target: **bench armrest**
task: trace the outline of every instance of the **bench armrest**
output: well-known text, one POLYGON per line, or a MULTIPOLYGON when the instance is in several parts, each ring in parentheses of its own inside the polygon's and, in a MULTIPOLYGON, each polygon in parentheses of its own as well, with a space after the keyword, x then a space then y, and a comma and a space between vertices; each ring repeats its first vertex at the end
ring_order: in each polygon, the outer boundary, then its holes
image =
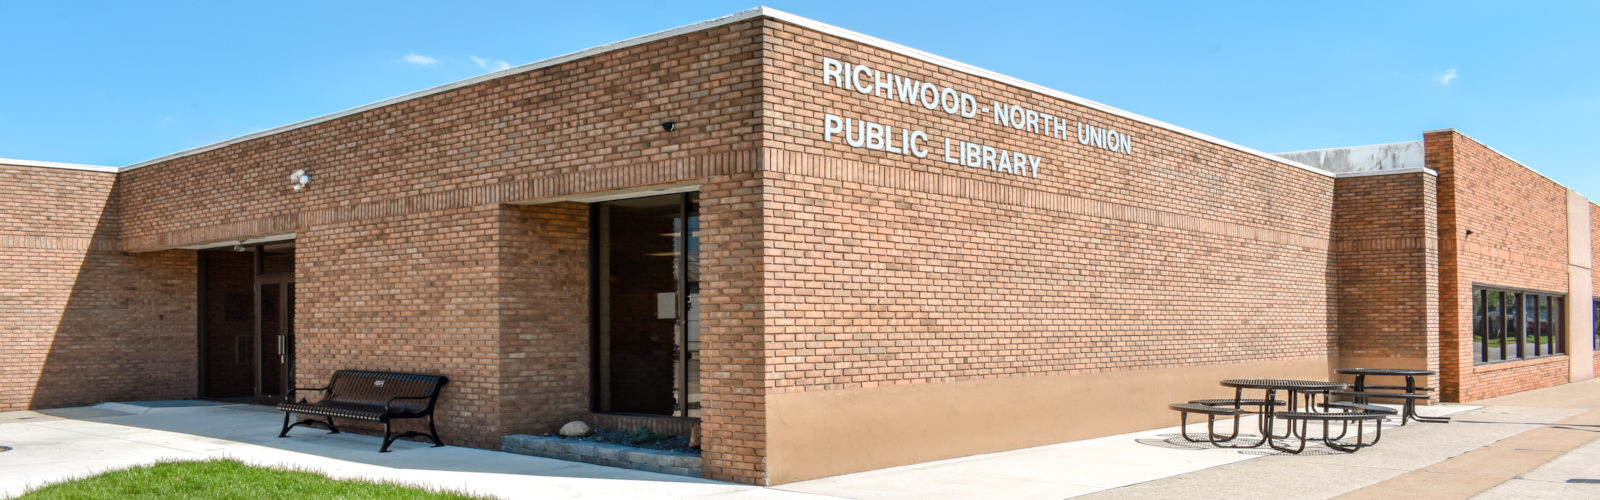
POLYGON ((392 412, 394 411, 391 406, 394 401, 399 400, 432 400, 434 396, 418 396, 414 397, 392 397, 383 404, 385 412, 392 412))
POLYGON ((290 400, 292 401, 294 393, 297 391, 318 391, 325 392, 332 386, 325 386, 320 388, 302 388, 296 387, 288 390, 285 395, 285 400, 290 400))

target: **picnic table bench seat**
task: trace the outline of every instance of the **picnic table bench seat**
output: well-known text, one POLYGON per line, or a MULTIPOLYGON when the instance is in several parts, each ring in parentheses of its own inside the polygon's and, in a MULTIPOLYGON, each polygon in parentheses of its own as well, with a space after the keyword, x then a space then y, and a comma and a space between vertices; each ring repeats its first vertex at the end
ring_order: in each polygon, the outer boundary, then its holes
POLYGON ((1392 408, 1377 405, 1358 403, 1350 401, 1336 401, 1320 404, 1321 407, 1329 409, 1340 409, 1350 411, 1354 411, 1372 413, 1378 413, 1386 415, 1394 415, 1399 412, 1392 408))
POLYGON ((340 370, 334 372, 327 386, 316 388, 291 388, 286 396, 286 401, 277 405, 277 409, 284 411, 284 423, 279 438, 288 437, 289 430, 297 426, 326 426, 332 434, 340 432, 332 419, 339 418, 380 423, 384 424, 384 436, 380 452, 388 452, 391 444, 396 440, 409 437, 425 437, 432 441, 435 447, 443 446, 434 424, 433 414, 436 402, 442 388, 448 381, 447 376, 375 371, 340 370), (391 420, 428 418, 428 433, 411 431, 398 435, 392 433, 391 420), (324 397, 316 401, 309 401, 302 396, 297 402, 294 395, 304 392, 322 392, 324 397), (319 420, 308 418, 291 424, 294 413, 323 417, 319 420))
MULTIPOLYGON (((1190 437, 1187 433, 1187 417, 1189 413, 1195 413, 1207 415, 1207 434, 1208 440, 1212 445, 1220 447, 1230 447, 1219 443, 1230 441, 1238 436, 1237 426, 1234 430, 1233 435, 1218 440, 1214 428, 1216 417, 1220 416, 1236 418, 1245 414, 1245 410, 1229 407, 1190 402, 1169 404, 1169 409, 1180 412, 1180 435, 1186 440, 1192 442, 1201 442, 1200 440, 1190 437)), ((1230 406, 1233 400, 1229 399, 1230 406)))
MULTIPOLYGON (((1236 400, 1232 398, 1216 398, 1214 399, 1200 399, 1188 401, 1191 404, 1198 404, 1212 406, 1233 406, 1236 402, 1240 406, 1264 406, 1268 404, 1265 399, 1242 399, 1236 400)), ((1276 407, 1285 405, 1284 400, 1275 400, 1270 403, 1276 407)))
MULTIPOLYGON (((1268 435, 1268 445, 1274 449, 1285 452, 1297 454, 1304 450, 1305 443, 1308 439, 1308 426, 1311 421, 1323 421, 1323 437, 1324 445, 1332 449, 1351 454, 1363 447, 1377 444, 1381 437, 1382 422, 1391 413, 1369 412, 1332 412, 1286 411, 1276 412, 1274 416, 1287 421, 1292 435, 1298 438, 1299 444, 1298 448, 1279 447, 1274 441, 1272 436, 1268 435), (1337 442, 1337 437, 1329 436, 1329 422, 1357 423, 1357 430, 1353 446, 1337 442), (1375 422, 1377 430, 1371 443, 1363 443, 1364 424, 1369 421, 1375 422), (1294 428, 1297 420, 1300 424, 1298 429, 1294 428)), ((1346 434, 1341 432, 1339 438, 1346 434)))
POLYGON ((1428 394, 1393 393, 1360 391, 1331 391, 1331 395, 1344 397, 1355 398, 1358 402, 1362 402, 1367 399, 1391 399, 1417 401, 1430 399, 1428 394))
MULTIPOLYGON (((1367 384, 1363 386, 1363 390, 1382 390, 1403 391, 1407 390, 1407 387, 1403 385, 1377 385, 1367 384)), ((1419 386, 1410 389, 1417 392, 1430 392, 1434 390, 1432 387, 1419 386)))

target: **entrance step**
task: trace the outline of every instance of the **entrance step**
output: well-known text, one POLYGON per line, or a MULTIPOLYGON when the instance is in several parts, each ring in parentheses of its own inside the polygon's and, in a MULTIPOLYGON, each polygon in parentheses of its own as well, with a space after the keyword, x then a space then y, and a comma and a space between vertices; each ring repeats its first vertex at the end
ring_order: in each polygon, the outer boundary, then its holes
POLYGON ((503 436, 502 441, 502 451, 512 453, 645 471, 694 477, 702 477, 702 457, 697 453, 692 453, 631 447, 617 444, 565 439, 560 437, 518 434, 503 436))

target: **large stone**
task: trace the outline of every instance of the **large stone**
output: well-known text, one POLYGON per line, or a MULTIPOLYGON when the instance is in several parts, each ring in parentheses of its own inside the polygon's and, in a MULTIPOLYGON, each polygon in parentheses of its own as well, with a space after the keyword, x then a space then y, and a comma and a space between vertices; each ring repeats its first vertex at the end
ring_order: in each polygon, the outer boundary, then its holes
POLYGON ((589 425, 582 421, 572 421, 562 426, 559 431, 559 435, 566 437, 580 437, 589 435, 592 431, 589 425))

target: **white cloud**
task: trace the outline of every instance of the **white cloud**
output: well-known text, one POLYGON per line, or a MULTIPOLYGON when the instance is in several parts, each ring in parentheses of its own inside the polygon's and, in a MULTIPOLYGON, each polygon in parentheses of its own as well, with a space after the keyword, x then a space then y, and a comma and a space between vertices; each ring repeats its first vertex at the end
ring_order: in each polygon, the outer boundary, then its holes
POLYGON ((1459 77, 1456 67, 1452 69, 1448 70, 1445 74, 1438 78, 1441 83, 1445 85, 1449 85, 1453 80, 1459 77))
POLYGON ((486 68, 492 71, 499 71, 508 69, 512 66, 506 61, 492 60, 475 56, 469 56, 472 61, 481 68, 486 68))
POLYGON ((414 52, 410 52, 402 59, 406 62, 413 64, 425 66, 429 66, 437 64, 439 61, 432 57, 418 54, 414 52))

